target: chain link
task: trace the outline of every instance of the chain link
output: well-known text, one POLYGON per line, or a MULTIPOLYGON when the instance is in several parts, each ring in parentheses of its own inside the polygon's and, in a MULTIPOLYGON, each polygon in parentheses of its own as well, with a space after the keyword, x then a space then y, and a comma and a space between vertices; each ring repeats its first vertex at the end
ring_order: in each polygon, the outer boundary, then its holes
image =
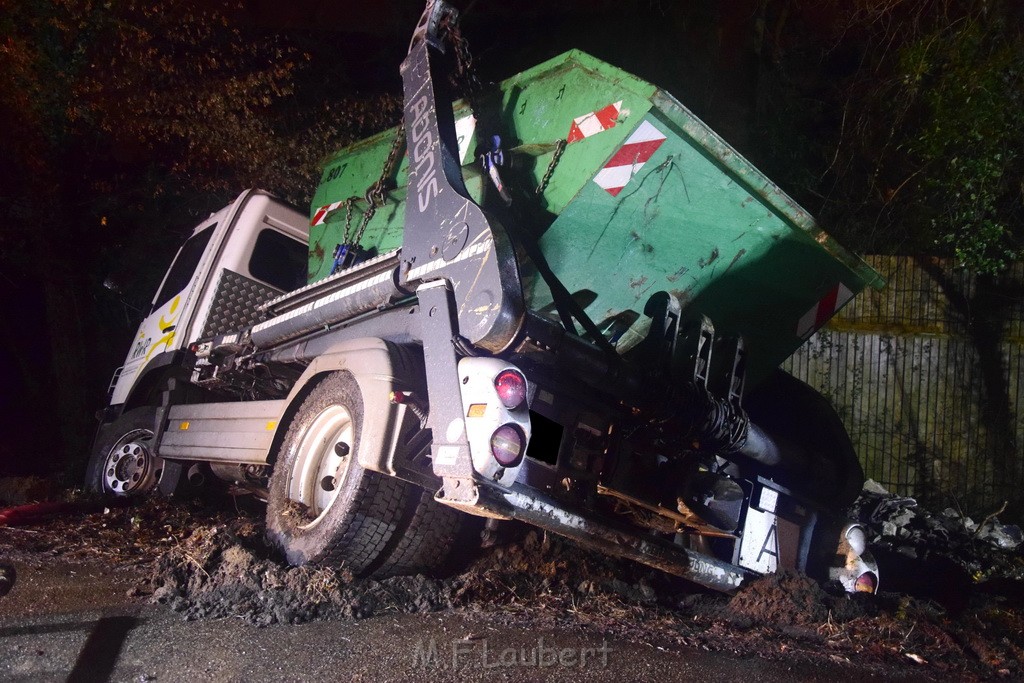
MULTIPOLYGON (((458 22, 449 22, 447 16, 441 26, 447 31, 449 39, 454 49, 456 69, 453 80, 456 87, 462 91, 461 95, 468 101, 472 113, 479 121, 477 101, 481 86, 466 39, 462 36, 461 28, 458 22)), ((559 139, 556 143, 554 154, 539 184, 535 190, 535 194, 539 196, 544 192, 548 185, 551 177, 567 145, 567 140, 559 139)))
POLYGON ((359 199, 353 195, 345 201, 346 212, 345 225, 342 238, 342 244, 348 244, 349 237, 351 233, 351 225, 354 203, 359 199))
MULTIPOLYGON (((398 126, 380 176, 377 181, 368 187, 364 196, 367 205, 356 234, 349 240, 354 203, 360 199, 354 196, 346 200, 346 216, 343 243, 354 246, 358 245, 369 223, 375 214, 376 210, 385 204, 387 192, 387 182, 393 171, 404 142, 404 121, 398 126)), ((446 31, 455 52, 456 62, 456 69, 453 77, 456 87, 463 91, 462 96, 469 102, 472 113, 476 116, 476 96, 481 88, 466 41, 457 22, 452 22, 447 15, 442 22, 442 28, 446 31)))
POLYGON ((463 91, 459 94, 469 102, 472 113, 476 117, 478 109, 477 104, 477 97, 482 87, 476 72, 472 56, 467 41, 461 31, 460 25, 457 21, 453 22, 446 16, 441 26, 447 33, 455 54, 455 72, 452 79, 456 88, 463 91))
POLYGON ((535 191, 536 196, 542 195, 547 187, 551 177, 567 145, 566 139, 559 139, 555 144, 555 149, 551 160, 542 178, 535 191))
POLYGON ((348 206, 346 217, 345 242, 357 247, 369 223, 372 219, 377 209, 383 206, 386 200, 387 192, 387 182, 392 174, 404 142, 404 121, 398 125, 386 160, 383 166, 381 174, 377 181, 368 188, 364 197, 367 203, 360 225, 357 232, 350 242, 348 238, 351 219, 352 205, 359 198, 353 197, 346 201, 348 206))

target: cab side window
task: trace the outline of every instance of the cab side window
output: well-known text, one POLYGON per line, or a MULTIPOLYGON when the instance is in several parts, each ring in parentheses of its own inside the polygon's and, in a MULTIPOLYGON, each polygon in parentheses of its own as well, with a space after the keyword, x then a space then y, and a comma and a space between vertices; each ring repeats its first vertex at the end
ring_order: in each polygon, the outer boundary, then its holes
POLYGON ((174 296, 186 288, 198 265, 215 228, 217 224, 212 224, 190 238, 186 241, 179 251, 154 302, 153 310, 160 308, 174 296))
POLYGON ((306 285, 308 253, 306 244, 273 229, 263 229, 257 237, 248 266, 249 273, 254 278, 286 292, 306 285))

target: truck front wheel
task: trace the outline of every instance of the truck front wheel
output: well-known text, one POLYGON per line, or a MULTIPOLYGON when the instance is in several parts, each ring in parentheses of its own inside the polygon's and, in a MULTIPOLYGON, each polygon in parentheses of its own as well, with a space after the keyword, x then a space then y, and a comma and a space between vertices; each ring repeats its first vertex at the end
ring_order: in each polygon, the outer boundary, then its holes
POLYGON ((271 541, 281 549, 291 564, 340 564, 359 574, 369 571, 400 529, 409 499, 409 487, 402 481, 365 469, 359 465, 357 455, 364 424, 362 395, 355 377, 347 371, 337 371, 327 376, 311 391, 294 416, 279 450, 270 483, 267 513, 267 532, 271 541))
POLYGON ((91 491, 122 496, 136 496, 150 493, 158 487, 167 467, 164 460, 156 456, 153 450, 153 440, 156 409, 151 407, 140 407, 127 412, 103 429, 93 448, 86 474, 86 488, 91 491))

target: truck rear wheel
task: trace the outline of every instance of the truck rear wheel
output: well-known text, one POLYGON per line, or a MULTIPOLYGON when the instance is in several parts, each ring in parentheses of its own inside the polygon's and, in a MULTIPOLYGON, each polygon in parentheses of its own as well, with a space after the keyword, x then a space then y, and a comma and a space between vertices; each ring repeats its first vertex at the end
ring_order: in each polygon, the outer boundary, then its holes
POLYGON ((482 520, 435 502, 432 495, 426 491, 418 492, 414 490, 414 506, 400 538, 379 562, 372 573, 378 578, 410 574, 442 574, 455 567, 455 563, 463 559, 463 555, 471 553, 479 547, 482 520))
POLYGON ((834 480, 808 482, 809 488, 801 492, 826 508, 841 512, 855 501, 864 483, 864 475, 855 449, 843 423, 835 409, 827 399, 808 385, 779 368, 767 380, 747 397, 744 404, 752 420, 772 433, 802 447, 805 451, 830 463, 835 473, 834 480))
POLYGON ((357 455, 364 423, 363 404, 360 389, 354 376, 345 370, 327 375, 308 395, 294 416, 279 450, 270 483, 267 513, 267 532, 271 541, 281 549, 291 564, 342 564, 357 574, 366 573, 400 530, 408 504, 409 488, 405 482, 365 469, 359 465, 357 455))

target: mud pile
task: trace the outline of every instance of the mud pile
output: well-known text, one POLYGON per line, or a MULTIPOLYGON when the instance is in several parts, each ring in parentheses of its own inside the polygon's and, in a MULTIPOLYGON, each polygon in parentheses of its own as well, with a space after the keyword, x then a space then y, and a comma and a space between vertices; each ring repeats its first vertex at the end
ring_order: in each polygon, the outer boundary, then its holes
POLYGON ((669 603, 673 592, 680 590, 680 581, 635 563, 593 553, 555 536, 536 531, 528 531, 516 542, 491 549, 459 575, 450 580, 457 586, 461 604, 490 604, 495 602, 511 605, 526 601, 552 606, 597 596, 613 597, 634 603, 649 605, 669 603))
POLYGON ((761 577, 749 582, 745 587, 731 598, 720 614, 738 626, 769 625, 785 630, 797 630, 801 628, 816 627, 831 621, 840 623, 867 616, 872 612, 870 600, 861 595, 829 595, 814 579, 790 570, 784 570, 777 573, 761 577))
POLYGON ((479 610, 500 607, 510 613, 519 610, 562 612, 564 608, 579 609, 582 603, 600 601, 605 614, 624 605, 669 604, 680 582, 638 565, 590 554, 571 544, 531 531, 518 542, 486 551, 462 573, 444 578, 407 576, 382 579, 356 578, 343 569, 320 567, 288 567, 265 540, 261 524, 247 517, 221 524, 196 527, 184 540, 158 557, 149 581, 136 591, 192 619, 234 617, 262 626, 325 619, 363 618, 387 612, 427 612, 456 608, 479 610))
POLYGON ((360 618, 387 611, 408 612, 434 611, 452 607, 453 597, 451 586, 422 576, 392 578, 381 581, 354 579, 346 570, 317 567, 289 567, 282 563, 264 542, 262 527, 250 519, 242 518, 223 525, 197 527, 184 542, 163 554, 157 562, 148 586, 152 600, 166 605, 190 619, 236 617, 263 626, 279 623, 300 623, 313 620, 360 618))

